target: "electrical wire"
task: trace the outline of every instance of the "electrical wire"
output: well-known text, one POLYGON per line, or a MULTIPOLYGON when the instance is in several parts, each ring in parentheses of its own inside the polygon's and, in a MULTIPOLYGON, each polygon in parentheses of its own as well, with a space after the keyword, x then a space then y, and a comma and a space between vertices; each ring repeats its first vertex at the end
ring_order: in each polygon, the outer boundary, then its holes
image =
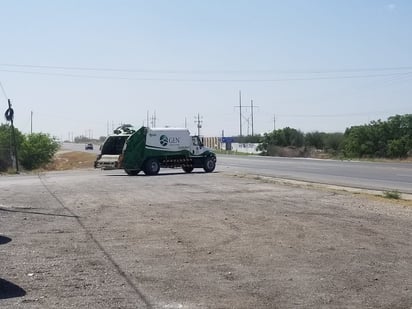
POLYGON ((141 77, 134 77, 108 76, 90 75, 44 72, 25 71, 13 70, 4 70, 0 69, 1 72, 28 74, 38 75, 70 77, 82 78, 103 79, 119 80, 142 81, 150 81, 173 82, 277 82, 300 81, 332 80, 347 79, 377 78, 382 77, 393 77, 404 76, 412 74, 412 71, 408 72, 396 73, 368 74, 358 75, 325 76, 315 77, 293 77, 289 78, 245 79, 198 79, 190 78, 192 79, 178 78, 165 78, 161 77, 157 78, 141 77))
POLYGON ((17 64, 0 64, 0 66, 7 67, 27 68, 34 69, 72 70, 77 71, 104 71, 117 72, 140 73, 173 74, 243 74, 247 73, 258 74, 320 74, 343 73, 375 72, 378 71, 412 71, 412 66, 391 67, 371 68, 338 69, 334 70, 323 70, 319 69, 313 70, 288 70, 290 71, 269 69, 267 70, 161 70, 139 69, 106 68, 86 67, 53 66, 45 65, 17 64))
POLYGON ((0 80, 0 87, 2 90, 4 96, 7 101, 8 99, 8 97, 2 84, 0 80))

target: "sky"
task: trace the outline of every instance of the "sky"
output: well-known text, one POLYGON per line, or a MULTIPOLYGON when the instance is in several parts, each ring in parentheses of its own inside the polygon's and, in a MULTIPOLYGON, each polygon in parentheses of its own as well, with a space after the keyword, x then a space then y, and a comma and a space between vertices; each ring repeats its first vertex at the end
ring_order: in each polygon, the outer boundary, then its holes
MULTIPOLYGON (((0 112, 5 113, 10 98, 15 113, 14 124, 22 133, 43 132, 64 140, 82 135, 95 138, 105 136, 120 124, 183 127, 205 136, 231 136, 267 133, 287 126, 306 132, 344 132, 346 128, 399 114, 412 114, 412 1, 408 0, 200 0, 35 0, 0 0, 0 112)), ((0 123, 7 123, 3 116, 0 123)))

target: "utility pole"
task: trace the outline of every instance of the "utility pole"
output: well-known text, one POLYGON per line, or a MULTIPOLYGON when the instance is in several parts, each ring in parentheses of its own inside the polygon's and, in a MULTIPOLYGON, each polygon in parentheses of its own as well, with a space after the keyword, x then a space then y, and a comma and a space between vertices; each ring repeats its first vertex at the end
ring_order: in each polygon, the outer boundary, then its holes
POLYGON ((251 118, 252 134, 253 137, 254 133, 254 120, 253 116, 254 118, 253 109, 253 100, 251 100, 251 118))
POLYGON ((273 117, 274 131, 276 130, 276 120, 275 113, 273 117))
POLYGON ((32 135, 33 131, 33 111, 31 111, 31 131, 30 131, 32 135))
POLYGON ((252 132, 252 136, 254 136, 254 109, 260 106, 255 106, 253 100, 251 100, 251 107, 250 105, 251 111, 251 120, 252 132))
POLYGON ((239 105, 237 106, 235 106, 235 108, 239 108, 239 113, 240 111, 239 118, 239 122, 240 136, 242 136, 242 108, 245 108, 241 106, 243 105, 242 104, 241 95, 241 91, 239 91, 239 105))
POLYGON ((147 119, 146 124, 148 128, 149 126, 149 112, 147 109, 147 119))
POLYGON ((152 117, 151 118, 151 124, 154 129, 156 126, 156 111, 154 111, 154 113, 152 117))
POLYGON ((197 120, 195 116, 195 122, 197 125, 198 132, 198 136, 200 136, 200 129, 202 126, 202 124, 203 120, 202 122, 201 117, 198 112, 197 118, 197 120))
POLYGON ((240 136, 242 136, 242 113, 241 98, 241 91, 239 91, 239 103, 240 119, 240 136))
POLYGON ((11 158, 15 160, 16 171, 17 175, 19 172, 19 168, 17 151, 17 147, 15 133, 13 121, 14 119, 14 111, 12 108, 11 102, 9 98, 8 101, 8 106, 9 106, 5 113, 6 120, 11 122, 11 136, 14 146, 14 159, 13 157, 11 158))

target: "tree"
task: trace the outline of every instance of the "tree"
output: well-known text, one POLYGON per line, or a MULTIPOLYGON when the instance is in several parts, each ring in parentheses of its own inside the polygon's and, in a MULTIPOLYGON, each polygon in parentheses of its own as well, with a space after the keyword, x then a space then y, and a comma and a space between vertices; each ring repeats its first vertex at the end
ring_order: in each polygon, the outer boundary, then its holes
POLYGON ((396 157, 400 158, 408 156, 408 152, 412 149, 412 114, 390 116, 387 121, 373 121, 366 125, 352 127, 346 130, 344 137, 344 144, 343 148, 345 156, 352 157, 390 157, 392 158, 396 157))
POLYGON ((304 145, 304 134, 299 130, 294 129, 294 128, 287 127, 283 129, 284 143, 283 147, 284 146, 288 146, 301 147, 304 145))
POLYGON ((51 138, 48 134, 40 133, 32 133, 25 137, 21 146, 20 157, 20 161, 24 168, 30 170, 38 168, 50 162, 55 154, 59 148, 59 143, 55 139, 51 138))
POLYGON ((323 149, 325 146, 324 139, 325 133, 320 133, 322 132, 314 131, 316 132, 312 132, 305 134, 305 146, 309 147, 313 147, 317 149, 323 149))
POLYGON ((272 155, 276 153, 278 147, 286 147, 290 146, 297 147, 302 147, 304 144, 304 134, 300 131, 289 127, 285 127, 287 128, 275 130, 270 133, 265 133, 261 139, 261 143, 256 150, 261 151, 263 155, 272 155))
POLYGON ((387 156, 393 158, 398 158, 405 157, 407 154, 409 149, 408 148, 408 141, 407 137, 403 136, 403 137, 389 141, 388 145, 388 149, 387 156))
POLYGON ((343 133, 335 132, 337 133, 326 133, 323 137, 324 144, 326 152, 327 152, 337 155, 340 151, 343 143, 344 137, 343 133))

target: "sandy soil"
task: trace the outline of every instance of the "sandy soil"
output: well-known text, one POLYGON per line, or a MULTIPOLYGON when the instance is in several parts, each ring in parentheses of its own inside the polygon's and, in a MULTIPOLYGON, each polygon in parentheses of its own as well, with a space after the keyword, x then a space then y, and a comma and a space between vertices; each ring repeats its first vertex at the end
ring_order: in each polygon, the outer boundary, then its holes
POLYGON ((59 151, 55 156, 53 162, 47 165, 43 170, 46 171, 54 171, 69 170, 81 168, 89 168, 93 167, 93 164, 96 158, 96 154, 84 152, 76 151, 59 151))

